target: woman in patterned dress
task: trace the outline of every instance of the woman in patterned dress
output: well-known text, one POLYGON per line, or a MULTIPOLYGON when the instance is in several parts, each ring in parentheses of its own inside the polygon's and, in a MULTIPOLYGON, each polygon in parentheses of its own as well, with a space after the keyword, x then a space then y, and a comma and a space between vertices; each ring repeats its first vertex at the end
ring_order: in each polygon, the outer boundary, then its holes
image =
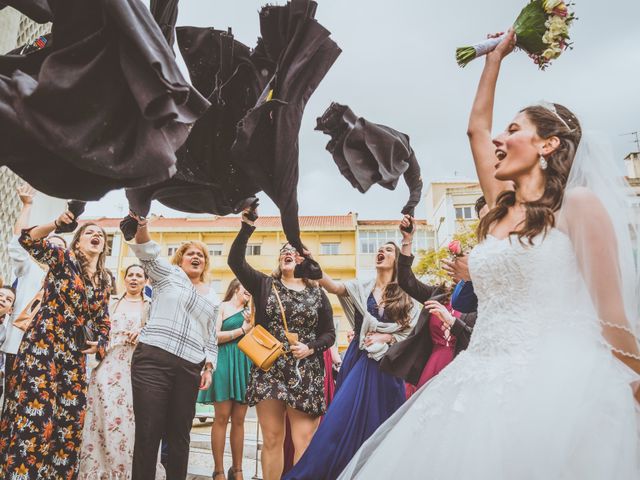
POLYGON ((280 357, 267 372, 253 366, 247 390, 247 401, 250 406, 256 406, 259 423, 263 433, 262 468, 264 480, 275 480, 280 478, 283 470, 283 445, 285 433, 285 415, 289 418, 296 455, 295 461, 303 454, 315 432, 320 416, 325 413, 323 352, 335 342, 335 335, 332 308, 326 295, 317 284, 306 279, 294 279, 294 269, 297 261, 301 260, 294 248, 287 244, 280 250, 278 267, 274 273, 270 276, 257 271, 247 264, 245 257, 246 245, 255 227, 244 211, 241 229, 230 250, 228 264, 242 284, 253 296, 256 310, 255 323, 262 326, 284 344, 286 350, 291 352, 280 357), (290 345, 286 337, 276 292, 284 308, 289 331, 299 335, 298 343, 290 345))
MULTIPOLYGON (((124 278, 126 293, 119 298, 112 298, 110 305, 110 315, 111 323, 110 340, 105 357, 91 375, 87 397, 87 412, 80 457, 79 479, 84 480, 106 479, 111 480, 127 480, 131 478, 135 432, 131 379, 131 362, 138 336, 149 315, 150 299, 142 293, 147 277, 141 265, 131 264, 125 271, 124 278)), ((156 480, 165 480, 165 469, 158 463, 156 473, 156 480)))
POLYGON ((108 307, 110 284, 104 265, 106 254, 106 234, 97 224, 87 223, 77 230, 67 251, 44 238, 61 224, 70 224, 74 217, 67 210, 56 221, 21 232, 20 243, 36 260, 48 266, 42 306, 25 335, 15 359, 9 382, 11 386, 0 425, 0 478, 10 480, 73 480, 77 478, 78 457, 84 421, 87 385, 85 368, 86 354, 104 354, 109 334, 108 307), (83 350, 83 325, 87 325, 94 331, 97 341, 88 341, 83 350))

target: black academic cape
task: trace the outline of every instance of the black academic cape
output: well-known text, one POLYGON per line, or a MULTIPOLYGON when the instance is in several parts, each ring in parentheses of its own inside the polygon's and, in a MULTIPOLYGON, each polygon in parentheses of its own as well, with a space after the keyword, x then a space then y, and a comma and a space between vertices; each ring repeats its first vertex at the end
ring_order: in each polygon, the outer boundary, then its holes
POLYGON ((148 9, 137 0, 3 0, 39 21, 52 20, 52 35, 45 47, 31 54, 0 56, 0 165, 6 165, 39 190, 53 196, 86 200, 97 200, 109 190, 128 186, 141 186, 162 181, 175 173, 176 151, 187 138, 190 125, 205 112, 209 104, 181 75, 172 53, 148 9))
POLYGON ((298 219, 297 187, 299 174, 298 163, 298 138, 300 126, 306 103, 342 51, 330 37, 330 32, 314 19, 317 3, 309 0, 293 0, 285 6, 270 5, 263 8, 260 14, 261 33, 267 53, 277 61, 276 73, 254 107, 238 125, 236 141, 232 148, 233 160, 274 202, 280 209, 283 228, 289 243, 302 252, 298 219))
POLYGON ((384 125, 377 124, 356 116, 350 107, 333 102, 317 121, 316 129, 332 136, 326 147, 331 154, 342 175, 349 180, 353 187, 365 194, 374 183, 393 191, 396 187, 399 179, 402 175, 410 190, 410 197, 402 210, 403 214, 414 215, 414 210, 421 198, 423 184, 419 165, 407 135, 384 125))

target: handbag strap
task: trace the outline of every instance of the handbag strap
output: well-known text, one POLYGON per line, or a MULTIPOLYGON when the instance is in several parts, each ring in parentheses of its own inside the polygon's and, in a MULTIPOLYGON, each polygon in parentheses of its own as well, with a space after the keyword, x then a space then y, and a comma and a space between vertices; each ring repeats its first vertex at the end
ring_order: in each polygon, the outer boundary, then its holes
POLYGON ((285 332, 289 333, 287 324, 285 311, 283 306, 279 295, 274 283, 272 283, 272 288, 278 302, 281 313, 282 318, 284 325, 285 332))

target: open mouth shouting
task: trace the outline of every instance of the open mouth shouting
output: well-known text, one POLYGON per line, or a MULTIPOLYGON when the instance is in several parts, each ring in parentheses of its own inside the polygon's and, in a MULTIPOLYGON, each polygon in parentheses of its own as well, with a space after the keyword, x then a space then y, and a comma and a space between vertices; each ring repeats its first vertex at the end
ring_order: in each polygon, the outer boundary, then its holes
POLYGON ((99 236, 95 236, 91 238, 90 243, 91 245, 96 247, 101 245, 101 239, 99 236))
POLYGON ((379 252, 376 257, 376 263, 378 264, 382 263, 385 259, 385 256, 383 252, 379 252))

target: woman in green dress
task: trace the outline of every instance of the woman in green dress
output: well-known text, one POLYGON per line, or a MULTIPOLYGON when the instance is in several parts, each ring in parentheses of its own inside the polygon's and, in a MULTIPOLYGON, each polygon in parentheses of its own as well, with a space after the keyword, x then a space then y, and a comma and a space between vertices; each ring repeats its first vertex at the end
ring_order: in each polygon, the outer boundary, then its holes
POLYGON ((233 464, 228 473, 228 479, 243 480, 242 467, 244 436, 244 421, 248 407, 245 397, 251 366, 250 360, 238 347, 238 342, 252 327, 249 318, 248 304, 251 296, 235 277, 230 283, 220 307, 216 328, 218 337, 218 360, 211 387, 199 393, 198 403, 214 404, 215 417, 211 432, 211 442, 215 468, 213 475, 213 480, 225 480, 225 474, 223 460, 227 426, 231 418, 230 440, 233 464))

